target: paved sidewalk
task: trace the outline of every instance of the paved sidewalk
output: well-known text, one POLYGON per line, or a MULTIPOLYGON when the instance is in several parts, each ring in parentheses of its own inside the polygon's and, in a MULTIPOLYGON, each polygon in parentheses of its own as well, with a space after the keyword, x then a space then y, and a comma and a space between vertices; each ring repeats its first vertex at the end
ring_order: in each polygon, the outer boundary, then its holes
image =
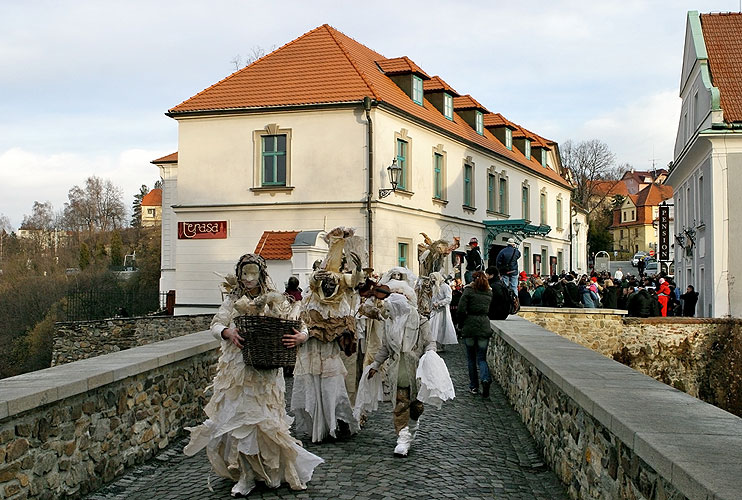
MULTIPOLYGON (((407 459, 394 458, 392 453, 396 440, 391 421, 391 407, 389 403, 382 404, 358 435, 344 441, 314 445, 307 436, 298 436, 309 450, 326 460, 316 470, 307 490, 294 492, 285 485, 275 490, 266 489, 261 482, 248 498, 279 498, 380 500, 465 498, 470 499, 566 499, 565 489, 543 462, 530 435, 497 386, 493 385, 489 401, 469 394, 465 350, 460 346, 449 346, 442 355, 450 370, 457 394, 456 400, 444 404, 441 410, 428 407, 422 417, 420 429, 407 459)), ((211 475, 211 492, 207 484, 210 468, 204 451, 191 458, 181 454, 188 438, 183 438, 146 464, 135 469, 96 493, 88 496, 88 500, 106 500, 221 499, 228 498, 233 483, 211 475)), ((290 378, 286 392, 290 396, 290 378)))

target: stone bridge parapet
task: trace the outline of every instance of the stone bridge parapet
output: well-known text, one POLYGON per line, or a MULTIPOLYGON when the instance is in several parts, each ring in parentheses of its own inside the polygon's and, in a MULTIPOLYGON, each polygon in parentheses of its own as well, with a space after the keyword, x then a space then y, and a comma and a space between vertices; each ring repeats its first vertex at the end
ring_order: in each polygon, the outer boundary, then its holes
POLYGON ((491 321, 495 334, 490 344, 489 360, 495 378, 541 448, 547 462, 566 485, 571 498, 657 499, 682 498, 707 500, 740 498, 742 490, 742 419, 649 377, 521 318, 516 317, 503 321, 491 321))

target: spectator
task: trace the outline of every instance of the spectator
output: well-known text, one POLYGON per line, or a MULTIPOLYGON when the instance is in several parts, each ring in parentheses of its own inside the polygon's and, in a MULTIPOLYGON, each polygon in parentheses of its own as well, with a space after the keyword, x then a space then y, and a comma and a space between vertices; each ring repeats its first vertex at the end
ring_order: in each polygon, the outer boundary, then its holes
POLYGON ((492 298, 488 312, 489 319, 496 320, 505 320, 510 313, 511 307, 511 294, 512 290, 500 279, 499 271, 495 268, 492 274, 495 283, 492 286, 492 298))
POLYGON ((598 306, 594 303, 588 283, 587 277, 583 276, 580 280, 578 286, 579 291, 583 307, 588 308, 595 308, 598 306))
POLYGON ((513 238, 508 238, 508 245, 499 252, 496 261, 496 266, 500 272, 503 280, 517 295, 518 292, 517 286, 518 284, 518 260, 521 256, 520 252, 517 248, 517 244, 513 238))
POLYGON ((531 298, 531 306, 542 306, 542 298, 545 288, 543 281, 539 278, 535 278, 533 281, 534 285, 534 289, 531 298))
POLYGON ((621 281, 623 278, 623 274, 622 269, 620 266, 617 271, 616 271, 614 275, 614 279, 617 281, 621 281))
POLYGON ((492 300, 492 292, 489 286, 485 273, 481 271, 475 271, 472 276, 473 280, 472 285, 465 287, 459 305, 457 313, 459 325, 461 325, 464 342, 466 346, 469 376, 469 393, 478 394, 481 379, 482 391, 482 397, 488 397, 491 383, 491 378, 486 357, 490 338, 493 333, 489 321, 489 311, 492 300))
POLYGON ((289 278, 284 294, 285 295, 293 299, 294 302, 301 302, 302 298, 302 290, 299 286, 299 279, 293 276, 289 278))
POLYGON ((565 307, 578 308, 584 307, 581 301, 580 294, 578 287, 574 279, 575 278, 573 274, 567 274, 564 279, 564 303, 565 307))
POLYGON ((603 296, 602 303, 604 308, 609 309, 616 309, 617 307, 618 299, 617 295, 618 293, 618 289, 610 278, 609 278, 604 281, 603 292, 603 296))
POLYGON ((659 283, 660 285, 658 291, 658 300, 660 304, 660 312, 661 316, 666 317, 668 312, 668 307, 669 297, 671 293, 669 286, 667 282, 664 278, 660 278, 659 283))
POLYGON ((465 283, 468 284, 473 281, 473 273, 476 271, 481 271, 483 268, 483 261, 477 238, 472 237, 469 243, 470 248, 466 253, 465 258, 466 262, 465 283))
POLYGON ((552 275, 548 285, 544 291, 542 299, 542 303, 544 307, 560 308, 564 306, 564 288, 557 275, 552 275))
POLYGON ((699 293, 695 291, 693 285, 688 285, 686 293, 680 295, 683 305, 683 316, 692 317, 695 315, 695 311, 699 293))
POLYGON ((518 298, 521 306, 532 306, 532 298, 530 293, 528 289, 528 281, 520 281, 518 288, 518 298))
POLYGON ((646 264, 644 257, 640 257, 637 264, 638 272, 639 276, 643 277, 646 264))

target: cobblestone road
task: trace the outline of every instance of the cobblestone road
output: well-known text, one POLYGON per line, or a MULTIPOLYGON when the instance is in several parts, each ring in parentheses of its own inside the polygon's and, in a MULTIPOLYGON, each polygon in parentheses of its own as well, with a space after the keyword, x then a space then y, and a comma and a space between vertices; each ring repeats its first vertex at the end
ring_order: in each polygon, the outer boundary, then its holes
MULTIPOLYGON (((380 500, 465 498, 470 499, 567 499, 563 486, 543 462, 530 435, 497 386, 493 383, 491 397, 487 400, 469 394, 464 346, 450 346, 442 355, 450 370, 457 394, 456 400, 444 404, 442 410, 427 407, 408 459, 394 458, 392 452, 396 441, 391 422, 391 406, 387 402, 372 416, 359 434, 347 440, 316 445, 306 436, 298 436, 309 450, 326 460, 316 470, 307 490, 296 492, 285 486, 272 491, 260 483, 248 498, 280 498, 380 500)), ((193 457, 185 457, 181 452, 188 439, 183 438, 153 459, 87 498, 91 500, 221 499, 228 498, 233 483, 211 475, 211 492, 207 484, 210 468, 204 451, 193 457)), ((287 391, 290 395, 290 378, 287 391)))

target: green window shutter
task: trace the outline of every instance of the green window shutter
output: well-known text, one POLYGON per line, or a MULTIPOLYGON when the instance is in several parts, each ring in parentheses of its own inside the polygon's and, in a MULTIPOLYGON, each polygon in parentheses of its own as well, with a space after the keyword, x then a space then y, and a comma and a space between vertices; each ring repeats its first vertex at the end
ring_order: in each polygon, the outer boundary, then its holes
POLYGON ((404 190, 407 186, 406 182, 407 178, 407 158, 408 144, 405 140, 397 139, 397 164, 401 169, 400 176, 398 184, 398 188, 404 190))
POLYGON ((495 186, 495 176, 492 174, 488 174, 488 193, 487 210, 491 211, 495 211, 495 199, 496 195, 495 186))
POLYGON ((506 211, 506 179, 500 177, 499 184, 499 212, 504 214, 506 211))
POLYGON ((423 105, 423 83, 421 78, 413 74, 413 93, 412 97, 414 102, 419 105, 423 105))
POLYGON ((444 93, 444 114, 447 119, 453 120, 453 98, 449 93, 444 93))
POLYGON ((464 168, 464 205, 469 206, 469 207, 473 206, 472 193, 472 181, 473 183, 472 174, 472 166, 467 164, 464 168))
POLYGON ((399 267, 407 267, 408 259, 408 243, 398 243, 398 263, 399 267))
POLYGON ((434 156, 434 197, 437 199, 443 199, 443 181, 442 177, 443 155, 436 153, 434 156))

